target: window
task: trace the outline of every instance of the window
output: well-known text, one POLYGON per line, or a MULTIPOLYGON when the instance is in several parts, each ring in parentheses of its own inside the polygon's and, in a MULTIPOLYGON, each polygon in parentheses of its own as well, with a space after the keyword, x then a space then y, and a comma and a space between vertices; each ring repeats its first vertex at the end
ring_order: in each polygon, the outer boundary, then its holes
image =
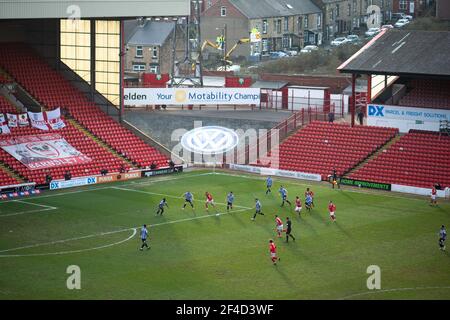
POLYGON ((150 72, 156 74, 158 73, 158 68, 159 70, 158 66, 150 66, 149 69, 150 72))
POLYGON ((356 0, 353 0, 353 13, 356 14, 357 12, 357 5, 356 0))
POLYGON ((339 4, 336 4, 336 17, 339 17, 340 15, 340 9, 339 4))
POLYGON ((136 46, 136 57, 143 57, 143 47, 141 46, 136 46))
POLYGON ((60 20, 60 51, 61 61, 65 63, 70 68, 82 78, 89 83, 91 82, 91 22, 88 20, 74 20, 70 19, 64 20, 60 20))
POLYGON ((224 6, 223 5, 220 9, 221 18, 222 17, 226 17, 227 13, 227 8, 224 6))
POLYGON ((133 69, 133 71, 145 71, 145 69, 146 65, 143 63, 133 63, 132 67, 133 69))
POLYGON ((158 49, 157 47, 153 47, 152 50, 152 57, 153 59, 157 59, 158 57, 158 49))
POLYGON ((333 9, 331 9, 330 12, 330 20, 334 21, 335 19, 335 13, 333 9))
POLYGON ((285 32, 289 30, 289 17, 284 17, 284 30, 285 32))
POLYGON ((321 19, 322 17, 320 13, 318 14, 317 15, 317 29, 320 29, 321 27, 321 19))
POLYGON ((408 1, 406 0, 400 0, 399 3, 399 9, 402 10, 407 10, 408 1))
POLYGON ((207 8, 210 8, 212 5, 212 0, 208 0, 207 4, 207 8))
POLYGON ((267 20, 263 20, 262 23, 262 32, 263 34, 267 34, 268 24, 267 20))
POLYGON ((352 4, 348 3, 348 7, 347 16, 350 16, 352 11, 351 10, 351 5, 352 4))
POLYGON ((308 15, 305 15, 304 20, 304 29, 308 29, 309 27, 309 22, 308 15))
POLYGON ((302 32, 303 22, 303 17, 298 17, 297 23, 298 27, 298 33, 301 33, 302 32))
POLYGON ((262 50, 263 52, 267 52, 268 50, 268 40, 266 39, 262 39, 262 50))
POLYGON ((278 19, 276 22, 276 31, 277 33, 281 33, 281 19, 278 19))
POLYGON ((120 25, 120 21, 106 20, 95 20, 95 27, 96 32, 95 36, 96 46, 95 52, 96 54, 95 67, 96 85, 95 89, 108 99, 112 103, 117 106, 120 104, 120 25))

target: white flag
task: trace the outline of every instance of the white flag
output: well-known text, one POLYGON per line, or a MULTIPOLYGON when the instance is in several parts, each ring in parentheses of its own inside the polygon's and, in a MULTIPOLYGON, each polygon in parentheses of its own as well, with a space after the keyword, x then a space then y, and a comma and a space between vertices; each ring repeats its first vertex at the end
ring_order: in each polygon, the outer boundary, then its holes
POLYGON ((0 114, 0 133, 3 134, 10 134, 10 130, 8 126, 4 115, 2 114, 0 114))
POLYGON ((28 112, 29 117, 31 122, 31 126, 41 130, 45 130, 48 131, 49 129, 49 128, 45 120, 44 115, 42 112, 35 113, 33 112, 28 112))
POLYGON ((20 127, 29 126, 28 115, 27 113, 23 113, 18 115, 18 123, 20 127))
POLYGON ((65 123, 62 121, 61 116, 60 108, 58 107, 57 109, 49 111, 46 111, 47 122, 50 127, 54 130, 61 129, 65 127, 65 123))
POLYGON ((18 125, 18 116, 15 114, 11 114, 7 113, 6 116, 7 114, 8 126, 11 127, 17 127, 18 125))

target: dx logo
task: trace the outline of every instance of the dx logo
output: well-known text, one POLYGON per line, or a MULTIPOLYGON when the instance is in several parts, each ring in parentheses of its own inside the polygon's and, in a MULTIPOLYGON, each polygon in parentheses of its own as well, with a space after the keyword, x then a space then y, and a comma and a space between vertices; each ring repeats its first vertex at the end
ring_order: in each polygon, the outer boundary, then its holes
POLYGON ((384 107, 382 106, 377 106, 369 105, 368 108, 368 115, 371 116, 375 116, 384 117, 384 107))

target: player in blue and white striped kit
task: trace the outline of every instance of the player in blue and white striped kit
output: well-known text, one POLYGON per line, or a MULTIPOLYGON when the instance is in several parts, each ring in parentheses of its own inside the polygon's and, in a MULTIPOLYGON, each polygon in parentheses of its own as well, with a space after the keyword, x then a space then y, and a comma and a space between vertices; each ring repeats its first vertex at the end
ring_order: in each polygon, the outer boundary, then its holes
POLYGON ((290 201, 287 199, 287 195, 288 193, 286 189, 282 186, 280 186, 279 192, 282 198, 282 202, 281 207, 283 207, 285 202, 287 202, 290 206, 292 205, 290 201))
POLYGON ((191 206, 193 210, 194 209, 193 200, 193 194, 189 191, 184 194, 184 196, 185 202, 182 209, 186 209, 185 208, 188 202, 191 206))
POLYGON ((445 251, 446 247, 445 245, 446 237, 447 235, 446 230, 444 225, 442 225, 440 230, 439 231, 439 244, 440 250, 445 251))
POLYGON ((269 193, 271 193, 271 189, 273 182, 271 177, 269 175, 266 180, 266 186, 267 190, 266 191, 266 196, 269 193))
POLYGON ((162 215, 164 212, 164 206, 168 207, 168 205, 165 198, 163 198, 160 202, 158 206, 158 211, 157 209, 156 215, 162 215))
POLYGON ((147 249, 147 250, 151 248, 147 245, 148 231, 145 224, 144 224, 140 232, 140 236, 142 243, 140 250, 142 251, 145 246, 147 249))
POLYGON ((264 215, 264 213, 262 213, 262 206, 260 201, 258 200, 260 199, 255 199, 255 214, 253 216, 252 220, 255 220, 257 214, 262 215, 264 215))
POLYGON ((228 213, 230 209, 233 209, 234 196, 233 192, 229 191, 231 192, 227 195, 227 211, 228 213))

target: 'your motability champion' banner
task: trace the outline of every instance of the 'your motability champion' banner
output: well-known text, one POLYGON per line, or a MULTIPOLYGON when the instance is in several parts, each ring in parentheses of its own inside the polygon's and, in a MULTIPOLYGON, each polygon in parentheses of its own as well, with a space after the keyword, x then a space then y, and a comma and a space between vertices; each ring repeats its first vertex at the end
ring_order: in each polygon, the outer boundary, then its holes
POLYGON ((125 105, 188 105, 209 104, 232 105, 258 105, 260 102, 260 88, 125 88, 124 93, 124 97, 125 105))
POLYGON ((44 135, 28 136, 24 136, 12 138, 0 141, 0 147, 26 166, 32 170, 68 165, 76 165, 91 161, 91 159, 84 155, 67 143, 67 141, 58 134, 42 134, 44 135))

